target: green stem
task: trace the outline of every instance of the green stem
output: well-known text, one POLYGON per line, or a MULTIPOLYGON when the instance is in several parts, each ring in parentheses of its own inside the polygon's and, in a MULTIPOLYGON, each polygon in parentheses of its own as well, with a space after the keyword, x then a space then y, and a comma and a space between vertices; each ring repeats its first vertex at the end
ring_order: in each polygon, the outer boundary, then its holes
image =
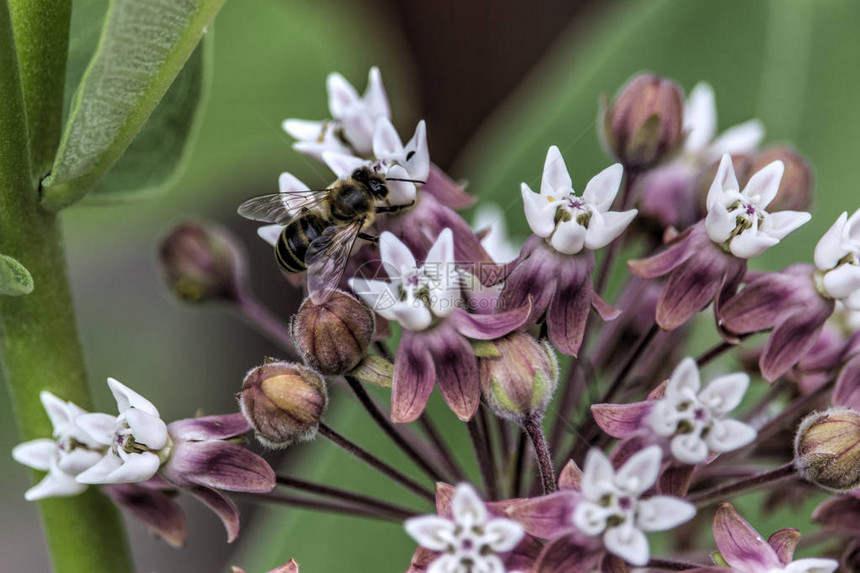
MULTIPOLYGON (((91 407, 83 358, 78 340, 57 218, 38 207, 38 191, 32 179, 25 105, 8 0, 0 0, 0 102, 3 112, 0 117, 0 253, 14 257, 29 269, 36 288, 30 295, 18 297, 0 296, 0 341, 4 377, 10 390, 15 416, 24 440, 51 436, 52 428, 39 400, 40 390, 48 390, 85 408, 91 407)), ((59 573, 123 572, 132 570, 123 528, 113 504, 92 487, 81 496, 46 500, 39 503, 45 534, 55 571, 59 573)))

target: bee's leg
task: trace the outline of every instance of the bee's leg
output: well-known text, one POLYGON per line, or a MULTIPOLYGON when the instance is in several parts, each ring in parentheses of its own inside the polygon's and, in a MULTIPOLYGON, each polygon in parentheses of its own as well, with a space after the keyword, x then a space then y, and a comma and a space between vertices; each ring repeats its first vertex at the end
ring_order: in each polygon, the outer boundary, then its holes
POLYGON ((375 209, 377 213, 391 213, 398 212, 404 209, 411 207, 416 203, 415 199, 409 203, 402 205, 393 205, 395 206, 387 205, 379 206, 375 209))
POLYGON ((362 232, 361 232, 359 233, 358 234, 358 238, 365 240, 374 244, 378 244, 379 240, 379 237, 362 232))

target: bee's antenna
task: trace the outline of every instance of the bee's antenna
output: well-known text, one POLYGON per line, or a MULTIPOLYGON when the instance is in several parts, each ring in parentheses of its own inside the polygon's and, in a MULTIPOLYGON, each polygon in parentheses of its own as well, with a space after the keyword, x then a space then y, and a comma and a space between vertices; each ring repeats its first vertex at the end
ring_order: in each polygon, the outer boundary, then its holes
POLYGON ((391 181, 397 181, 410 182, 420 184, 426 184, 426 181, 417 180, 413 179, 398 178, 386 177, 386 180, 391 181))

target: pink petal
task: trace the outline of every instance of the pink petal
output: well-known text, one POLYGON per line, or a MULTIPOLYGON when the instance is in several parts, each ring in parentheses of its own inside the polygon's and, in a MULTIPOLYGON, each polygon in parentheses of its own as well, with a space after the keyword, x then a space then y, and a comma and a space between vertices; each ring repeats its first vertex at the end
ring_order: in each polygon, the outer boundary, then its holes
POLYGON ((435 368, 434 359, 430 354, 423 333, 407 331, 402 336, 395 359, 392 393, 391 417, 393 422, 404 423, 414 421, 423 411, 432 392, 435 382, 435 368))
POLYGON ((583 476, 582 471, 573 460, 569 460, 560 471, 558 479, 558 485, 560 489, 569 490, 580 490, 583 476))
POLYGON ((561 280, 547 310, 546 320, 548 329, 548 337, 558 351, 568 355, 576 356, 580 350, 592 301, 593 289, 589 274, 581 273, 578 281, 565 283, 561 280))
POLYGON ((767 342, 759 362, 762 375, 770 382, 774 381, 794 366, 813 345, 819 336, 825 322, 832 313, 834 306, 834 302, 820 299, 820 304, 815 308, 803 309, 787 318, 774 328, 767 342))
POLYGON ((683 264, 694 252, 687 241, 692 232, 692 228, 679 235, 662 251, 648 258, 628 261, 628 265, 632 273, 639 278, 650 279, 665 275, 683 264))
POLYGON ((834 405, 852 408, 856 410, 860 410, 860 354, 848 361, 839 373, 835 387, 833 392, 832 401, 834 405))
POLYGON ((523 306, 514 307, 495 314, 472 314, 460 309, 455 309, 447 319, 460 334, 468 338, 480 340, 490 340, 502 337, 526 325, 529 317, 532 312, 532 303, 529 297, 523 306))
POLYGON ((454 209, 461 209, 466 208, 474 204, 477 198, 469 194, 465 190, 465 184, 456 182, 452 179, 440 168, 436 164, 431 164, 427 180, 421 191, 432 195, 442 204, 454 209))
POLYGON ((726 265, 725 256, 714 247, 710 251, 698 252, 672 271, 659 299, 656 316, 657 323, 665 330, 672 330, 682 325, 712 302, 720 288, 726 265))
POLYGON ((228 543, 233 542, 239 534, 240 526, 240 520, 238 510, 233 502, 217 491, 206 487, 197 486, 189 489, 190 493, 203 503, 218 515, 224 525, 227 532, 227 539, 228 543))
POLYGON ((171 436, 175 439, 187 441, 219 440, 231 438, 245 433, 250 430, 250 425, 241 413, 232 413, 234 414, 217 415, 179 420, 168 425, 171 436))
POLYGON ((812 520, 822 525, 829 530, 846 535, 855 536, 860 536, 860 499, 852 495, 843 495, 830 498, 819 505, 812 513, 812 520))
POLYGON ((507 515, 512 519, 522 525, 527 533, 542 539, 552 539, 572 529, 572 515, 577 503, 581 499, 581 495, 571 490, 566 490, 535 498, 514 504, 507 509, 507 515))
POLYGON ((430 354, 435 364, 436 383, 450 409, 463 421, 468 421, 473 417, 480 402, 481 395, 477 361, 470 344, 461 336, 451 332, 449 336, 441 336, 434 340, 430 349, 430 354))
POLYGON ((175 548, 180 548, 184 546, 186 541, 186 526, 184 516, 180 508, 169 495, 157 490, 148 489, 137 484, 116 484, 102 487, 102 491, 106 492, 114 502, 142 522, 156 535, 164 539, 167 543, 175 548))
POLYGON ((792 560, 795 549, 800 538, 800 532, 796 529, 790 528, 786 528, 777 531, 768 538, 768 543, 774 550, 778 558, 783 565, 789 564, 792 560))
POLYGON ((593 547, 583 546, 578 538, 573 535, 564 535, 553 540, 544 546, 535 563, 532 572, 537 573, 587 573, 593 571, 598 564, 602 552, 593 547))
POLYGON ((602 430, 611 436, 619 439, 624 438, 640 430, 644 419, 649 415, 653 407, 653 402, 646 401, 627 404, 595 404, 591 406, 591 411, 595 421, 602 430))
POLYGON ((222 490, 230 491, 264 493, 272 490, 275 486, 275 474, 267 462, 249 450, 235 443, 223 441, 207 441, 203 442, 186 442, 177 444, 169 460, 162 471, 163 477, 180 486, 190 483, 222 490))
POLYGON ((782 564, 773 548, 744 520, 730 504, 724 503, 718 507, 714 519, 713 526, 714 538, 722 556, 730 566, 738 570, 766 571, 773 568, 782 568, 782 564))

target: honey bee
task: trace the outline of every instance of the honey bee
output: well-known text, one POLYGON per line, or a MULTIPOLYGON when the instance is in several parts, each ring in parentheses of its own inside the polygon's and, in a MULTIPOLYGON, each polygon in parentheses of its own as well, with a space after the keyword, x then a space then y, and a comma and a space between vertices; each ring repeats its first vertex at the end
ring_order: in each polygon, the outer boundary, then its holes
MULTIPOLYGON (((368 167, 359 167, 349 176, 338 180, 328 189, 273 193, 252 198, 239 205, 238 214, 250 220, 284 225, 275 247, 276 260, 281 269, 289 273, 308 272, 308 290, 317 301, 324 300, 339 283, 357 239, 376 242, 378 238, 365 232, 373 223, 377 213, 397 212, 411 205, 387 205, 388 189, 385 178, 368 167)), ((402 179, 396 179, 416 183, 424 182, 402 179)))

